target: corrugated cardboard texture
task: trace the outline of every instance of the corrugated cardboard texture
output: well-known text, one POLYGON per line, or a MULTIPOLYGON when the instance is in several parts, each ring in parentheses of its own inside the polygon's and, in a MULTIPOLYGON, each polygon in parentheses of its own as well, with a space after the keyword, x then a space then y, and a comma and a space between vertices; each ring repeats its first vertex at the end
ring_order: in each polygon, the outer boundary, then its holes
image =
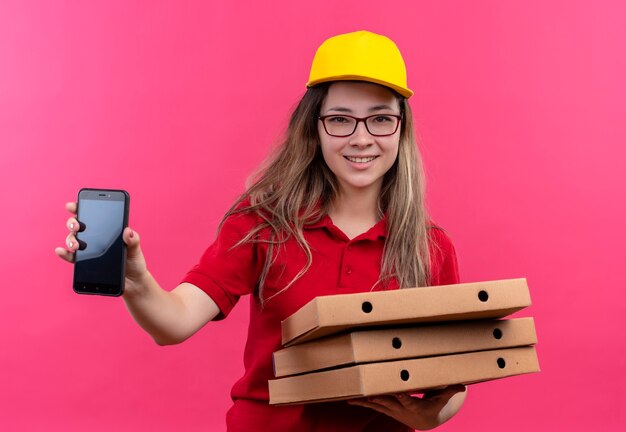
POLYGON ((326 296, 317 297, 282 322, 282 343, 287 346, 311 340, 357 327, 407 324, 442 321, 495 318, 502 318, 530 305, 531 301, 526 279, 507 280, 403 289, 398 290, 326 296))
POLYGON ((276 377, 286 376, 346 365, 413 358, 532 345, 537 342, 533 318, 520 318, 508 320, 468 321, 435 325, 423 325, 411 327, 353 332, 349 334, 328 337, 286 348, 274 353, 274 368, 276 377))
POLYGON ((332 370, 288 377, 269 381, 270 404, 296 404, 367 397, 375 395, 405 392, 419 392, 434 388, 461 383, 468 384, 540 371, 534 346, 506 349, 476 352, 426 358, 367 364, 332 370))

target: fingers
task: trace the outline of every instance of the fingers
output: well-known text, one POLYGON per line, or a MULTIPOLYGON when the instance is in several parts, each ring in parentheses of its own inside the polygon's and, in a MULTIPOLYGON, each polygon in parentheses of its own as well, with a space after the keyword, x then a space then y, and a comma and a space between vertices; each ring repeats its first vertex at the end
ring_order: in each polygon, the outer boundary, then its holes
MULTIPOLYGON (((66 221, 66 226, 69 231, 69 233, 65 240, 65 242, 67 249, 60 247, 55 248, 55 254, 65 261, 72 263, 74 262, 75 256, 74 252, 85 244, 76 238, 76 233, 85 230, 85 225, 81 223, 73 216, 66 221)), ((66 210, 71 213, 76 214, 77 206, 75 202, 67 202, 65 205, 66 210)))
POLYGON ((396 398, 404 408, 412 408, 416 403, 416 402, 413 397, 409 394, 399 393, 401 394, 395 394, 396 398))
POLYGON ((456 384, 458 385, 453 385, 448 387, 447 389, 448 391, 452 391, 455 393, 464 392, 467 390, 467 386, 463 384, 456 384))
POLYGON ((71 231, 66 238, 66 245, 70 252, 74 252, 77 250, 84 250, 86 246, 85 242, 84 242, 77 238, 75 234, 71 231))
POLYGON ((454 385, 441 390, 434 395, 425 394, 421 401, 433 404, 440 410, 446 406, 455 395, 462 393, 466 391, 466 387, 463 385, 454 385))
POLYGON ((349 402, 356 402, 352 404, 358 405, 365 406, 387 414, 398 409, 402 408, 402 406, 396 397, 397 396, 378 396, 361 399, 357 399, 349 402))
POLYGON ((55 254, 65 261, 72 263, 74 262, 74 253, 71 252, 61 247, 57 247, 56 249, 55 247, 55 254))
POLYGON ((425 394, 423 398, 414 397, 407 393, 400 393, 392 396, 384 395, 361 399, 348 400, 348 404, 356 405, 376 410, 416 429, 424 430, 433 428, 445 421, 457 412, 462 402, 455 408, 447 409, 453 413, 445 414, 445 419, 441 420, 443 411, 451 398, 466 389, 464 385, 454 385, 430 392, 432 395, 425 394))
POLYGON ((377 411, 391 416, 391 410, 387 407, 376 402, 375 401, 379 398, 369 398, 367 399, 363 399, 347 400, 348 404, 360 406, 376 410, 377 411))
POLYGON ((424 399, 438 399, 443 398, 447 401, 449 399, 457 393, 466 391, 466 386, 462 384, 455 385, 451 385, 439 390, 428 392, 424 394, 424 399))
POLYGON ((83 232, 86 228, 85 224, 79 221, 74 217, 71 217, 67 220, 66 225, 67 229, 72 233, 83 232))
POLYGON ((71 251, 69 252, 74 252, 77 248, 78 243, 76 240, 75 236, 71 231, 67 236, 65 241, 66 247, 71 251))

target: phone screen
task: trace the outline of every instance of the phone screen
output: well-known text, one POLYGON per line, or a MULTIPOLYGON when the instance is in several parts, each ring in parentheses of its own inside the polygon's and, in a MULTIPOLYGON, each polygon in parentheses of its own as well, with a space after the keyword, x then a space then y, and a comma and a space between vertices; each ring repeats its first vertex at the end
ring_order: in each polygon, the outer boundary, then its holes
POLYGON ((80 249, 76 251, 74 271, 74 291, 81 293, 111 295, 121 295, 123 291, 126 253, 126 247, 122 238, 122 232, 127 224, 128 204, 127 194, 123 191, 82 189, 79 194, 77 219, 83 224, 84 229, 75 236, 81 243, 80 249))

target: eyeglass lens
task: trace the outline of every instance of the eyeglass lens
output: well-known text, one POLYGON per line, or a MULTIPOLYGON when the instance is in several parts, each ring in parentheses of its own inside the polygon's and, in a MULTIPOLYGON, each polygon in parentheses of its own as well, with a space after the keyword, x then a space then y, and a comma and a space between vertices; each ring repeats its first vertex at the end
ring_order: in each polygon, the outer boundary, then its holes
POLYGON ((367 129, 370 134, 377 136, 392 135, 397 129, 399 121, 397 117, 389 115, 376 115, 368 117, 364 119, 358 119, 346 116, 338 115, 336 116, 328 116, 323 119, 325 128, 328 134, 334 136, 348 136, 353 134, 356 130, 357 125, 359 121, 364 121, 367 129))

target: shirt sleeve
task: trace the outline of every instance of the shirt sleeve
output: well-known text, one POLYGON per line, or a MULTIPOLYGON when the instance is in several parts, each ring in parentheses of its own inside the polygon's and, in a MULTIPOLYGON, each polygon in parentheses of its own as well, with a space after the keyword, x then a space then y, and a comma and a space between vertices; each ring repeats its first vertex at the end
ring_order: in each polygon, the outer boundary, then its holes
POLYGON ((431 286, 457 284, 460 282, 458 265, 456 251, 452 241, 443 229, 437 226, 433 226, 429 231, 431 262, 431 286))
POLYGON ((248 213, 239 213, 230 216, 225 220, 213 244, 208 247, 201 257, 199 261, 186 275, 182 281, 195 285, 207 293, 220 309, 220 313, 214 320, 221 320, 229 314, 241 296, 254 292, 262 270, 264 257, 261 247, 262 243, 254 242, 248 242, 234 246, 241 240, 257 225, 258 219, 256 215, 248 213))

